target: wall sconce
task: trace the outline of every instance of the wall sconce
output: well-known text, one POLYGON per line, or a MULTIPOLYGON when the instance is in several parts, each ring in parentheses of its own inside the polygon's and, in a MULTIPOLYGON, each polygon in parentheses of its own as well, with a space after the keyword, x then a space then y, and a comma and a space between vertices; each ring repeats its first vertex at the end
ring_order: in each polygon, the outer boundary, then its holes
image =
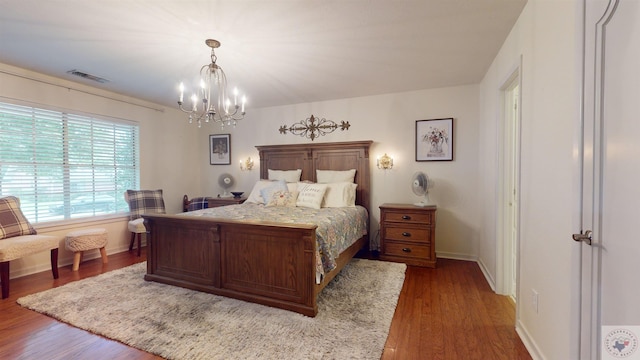
POLYGON ((377 167, 380 169, 387 170, 392 169, 393 165, 393 158, 392 158, 385 153, 382 157, 377 158, 377 167))
POLYGON ((252 170, 252 169, 254 165, 254 161, 250 158, 252 157, 248 157, 248 158, 244 160, 240 160, 240 169, 243 170, 252 170))

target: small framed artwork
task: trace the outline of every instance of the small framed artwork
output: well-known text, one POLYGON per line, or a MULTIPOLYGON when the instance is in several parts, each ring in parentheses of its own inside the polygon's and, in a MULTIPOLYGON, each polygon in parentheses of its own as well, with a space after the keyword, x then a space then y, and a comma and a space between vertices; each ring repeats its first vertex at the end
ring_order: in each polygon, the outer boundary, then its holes
POLYGON ((416 141, 415 145, 416 153, 416 161, 453 161, 453 155, 454 144, 453 133, 453 118, 446 118, 442 119, 422 120, 416 121, 416 141))
POLYGON ((231 165, 231 153, 230 134, 217 134, 215 135, 210 135, 210 165, 231 165))

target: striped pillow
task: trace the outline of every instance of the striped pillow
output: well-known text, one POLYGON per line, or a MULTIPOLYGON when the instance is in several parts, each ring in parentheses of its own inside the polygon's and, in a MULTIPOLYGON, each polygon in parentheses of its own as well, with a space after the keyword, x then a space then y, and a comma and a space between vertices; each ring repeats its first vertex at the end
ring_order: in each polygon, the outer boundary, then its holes
POLYGON ((24 235, 29 235, 36 234, 36 230, 32 226, 25 217, 20 208, 20 203, 18 198, 13 196, 8 196, 6 197, 0 198, 0 239, 24 235))
POLYGON ((130 213, 130 219, 134 220, 141 217, 142 214, 158 213, 163 214, 165 213, 165 206, 161 189, 157 190, 127 190, 127 194, 130 213))

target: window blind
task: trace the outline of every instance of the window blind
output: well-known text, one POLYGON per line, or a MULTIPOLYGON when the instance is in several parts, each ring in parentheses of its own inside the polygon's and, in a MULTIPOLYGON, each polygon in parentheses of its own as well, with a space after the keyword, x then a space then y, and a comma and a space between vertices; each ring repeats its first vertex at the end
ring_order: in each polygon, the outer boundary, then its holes
POLYGON ((139 127, 132 123, 6 103, 0 103, 0 196, 14 195, 20 199, 22 212, 33 223, 61 220, 128 211, 128 206, 124 200, 124 192, 128 189, 137 189, 139 185, 139 127))

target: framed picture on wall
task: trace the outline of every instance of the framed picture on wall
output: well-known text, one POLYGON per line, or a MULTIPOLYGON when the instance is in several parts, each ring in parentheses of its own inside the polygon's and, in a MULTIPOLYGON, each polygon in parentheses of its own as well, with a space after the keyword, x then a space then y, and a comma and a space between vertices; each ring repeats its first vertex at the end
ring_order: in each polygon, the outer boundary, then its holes
POLYGON ((230 134, 218 134, 214 135, 210 135, 210 165, 231 165, 231 153, 230 138, 230 134))
POLYGON ((453 133, 453 118, 444 118, 442 119, 420 120, 416 121, 416 140, 415 144, 416 156, 416 161, 453 161, 454 140, 453 133))

